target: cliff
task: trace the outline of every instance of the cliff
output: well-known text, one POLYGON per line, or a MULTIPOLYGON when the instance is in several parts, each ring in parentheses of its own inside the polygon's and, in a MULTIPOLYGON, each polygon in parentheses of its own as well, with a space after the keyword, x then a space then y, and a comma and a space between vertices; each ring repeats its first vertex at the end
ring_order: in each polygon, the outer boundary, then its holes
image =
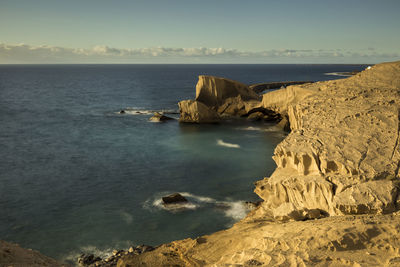
POLYGON ((274 113, 289 119, 291 132, 276 148, 273 158, 278 166, 272 175, 257 182, 254 190, 264 201, 244 219, 229 229, 194 239, 185 239, 162 245, 154 250, 138 255, 124 255, 119 260, 117 266, 317 266, 400 266, 400 205, 399 192, 400 170, 400 61, 376 65, 347 79, 292 86, 265 94, 260 98, 245 85, 221 78, 201 76, 196 91, 196 100, 187 100, 180 103, 181 121, 196 122, 214 122, 225 116, 247 116, 256 112, 274 113))
MULTIPOLYGON (((195 239, 187 239, 166 244, 151 252, 135 257, 122 257, 117 266, 157 266, 168 265, 193 266, 398 266, 400 262, 400 220, 398 199, 400 175, 400 61, 376 65, 347 79, 292 86, 265 94, 261 101, 255 98, 244 100, 244 107, 273 111, 289 118, 291 131, 287 138, 276 147, 273 157, 277 165, 275 172, 269 177, 257 182, 255 192, 264 200, 260 206, 232 228, 195 239)), ((209 93, 207 97, 196 99, 211 103, 208 107, 215 111, 225 104, 226 98, 211 100, 209 93)), ((240 98, 240 95, 229 94, 230 98, 240 98)), ((222 95, 217 91, 209 90, 216 96, 222 95)))

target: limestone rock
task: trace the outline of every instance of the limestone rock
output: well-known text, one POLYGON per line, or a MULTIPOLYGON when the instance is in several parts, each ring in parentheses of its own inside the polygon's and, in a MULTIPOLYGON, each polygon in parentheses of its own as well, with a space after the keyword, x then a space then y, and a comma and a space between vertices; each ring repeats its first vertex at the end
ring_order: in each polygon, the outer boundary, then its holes
POLYGON ((214 123, 219 121, 220 119, 219 115, 213 110, 211 109, 201 102, 194 100, 186 100, 179 102, 180 116, 179 122, 205 123, 214 123))
POLYGON ((277 112, 282 114, 286 114, 288 108, 291 104, 298 103, 304 99, 308 97, 317 93, 318 92, 317 88, 302 86, 297 86, 293 85, 286 88, 281 89, 270 92, 263 95, 262 102, 262 106, 268 109, 271 109, 277 112))
POLYGON ((226 99, 224 103, 220 106, 217 107, 217 110, 218 114, 224 115, 235 116, 242 116, 247 114, 245 108, 245 103, 240 95, 239 96, 226 99))
POLYGON ((223 78, 201 75, 196 86, 196 100, 201 102, 208 106, 213 107, 219 106, 224 104, 225 100, 229 98, 240 96, 243 101, 252 100, 258 100, 261 98, 257 94, 246 85, 239 82, 223 78))
POLYGON ((396 203, 398 192, 398 183, 388 180, 380 180, 376 181, 371 181, 354 185, 347 188, 341 192, 335 195, 334 200, 337 208, 345 214, 382 214, 392 212, 396 210, 396 203))

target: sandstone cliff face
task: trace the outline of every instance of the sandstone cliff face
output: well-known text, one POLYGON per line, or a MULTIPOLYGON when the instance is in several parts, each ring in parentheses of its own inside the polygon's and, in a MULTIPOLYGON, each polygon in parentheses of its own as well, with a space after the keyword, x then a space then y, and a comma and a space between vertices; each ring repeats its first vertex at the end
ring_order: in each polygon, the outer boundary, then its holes
MULTIPOLYGON (((201 75, 196 86, 196 103, 200 103, 210 109, 205 111, 209 116, 212 111, 216 112, 218 116, 213 115, 213 118, 218 117, 218 119, 227 116, 247 116, 247 115, 257 111, 265 112, 265 116, 269 115, 261 105, 261 97, 246 85, 239 82, 233 81, 228 79, 211 76, 207 76, 201 75)), ((197 109, 189 108, 188 101, 187 100, 179 102, 179 107, 181 115, 180 122, 194 122, 201 123, 208 122, 208 120, 203 120, 191 119, 198 116, 197 109)), ((215 118, 212 122, 216 122, 215 118)), ((202 107, 203 111, 206 108, 202 107)))
POLYGON ((400 62, 378 64, 348 79, 293 86, 265 94, 261 103, 256 100, 244 104, 246 110, 258 111, 259 109, 272 110, 288 116, 290 121, 291 133, 275 148, 274 159, 278 167, 271 176, 257 182, 255 191, 264 201, 243 220, 230 229, 194 239, 187 239, 163 245, 154 251, 137 257, 125 257, 118 262, 118 266, 163 264, 187 266, 400 266, 400 210, 399 187, 400 173, 400 62))
POLYGON ((222 105, 226 100, 230 98, 234 98, 240 96, 243 101, 252 100, 256 99, 257 100, 261 98, 258 95, 246 85, 239 82, 223 78, 211 76, 200 75, 198 82, 196 86, 196 100, 202 102, 208 106, 214 106, 214 107, 222 105))
POLYGON ((215 111, 211 109, 201 102, 194 100, 185 100, 180 102, 179 101, 180 117, 180 121, 184 122, 205 123, 214 123, 219 121, 219 116, 215 111))
POLYGON ((299 86, 292 86, 263 95, 263 107, 288 113, 292 132, 275 150, 274 159, 278 168, 271 177, 258 182, 255 192, 264 199, 263 209, 271 211, 288 202, 292 203, 299 208, 318 208, 332 215, 374 213, 388 213, 397 209, 400 150, 399 144, 400 90, 400 62, 377 65, 354 76, 346 79, 299 86))

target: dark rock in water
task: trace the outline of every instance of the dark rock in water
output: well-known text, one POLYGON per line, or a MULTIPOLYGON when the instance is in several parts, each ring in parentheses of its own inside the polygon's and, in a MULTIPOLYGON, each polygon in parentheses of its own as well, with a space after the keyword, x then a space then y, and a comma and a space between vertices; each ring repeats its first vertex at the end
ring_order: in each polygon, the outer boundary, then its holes
POLYGON ((177 203, 188 202, 188 200, 180 194, 179 193, 175 193, 164 197, 162 197, 162 200, 164 204, 173 204, 177 203))
POLYGON ((88 266, 98 261, 101 261, 101 259, 100 257, 96 257, 92 254, 83 254, 78 258, 78 262, 79 264, 84 266, 88 266))
POLYGON ((163 122, 169 120, 173 120, 173 118, 168 117, 160 113, 156 112, 154 114, 149 120, 153 122, 163 122))
POLYGON ((119 114, 125 114, 126 113, 125 110, 120 110, 119 114))

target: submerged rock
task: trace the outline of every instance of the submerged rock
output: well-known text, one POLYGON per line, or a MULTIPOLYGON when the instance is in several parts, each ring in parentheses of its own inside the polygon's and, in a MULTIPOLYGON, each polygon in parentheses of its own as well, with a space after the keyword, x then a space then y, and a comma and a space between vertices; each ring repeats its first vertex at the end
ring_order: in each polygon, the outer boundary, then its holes
POLYGON ((164 197, 162 197, 163 204, 169 204, 184 203, 189 201, 179 193, 175 193, 164 197))

